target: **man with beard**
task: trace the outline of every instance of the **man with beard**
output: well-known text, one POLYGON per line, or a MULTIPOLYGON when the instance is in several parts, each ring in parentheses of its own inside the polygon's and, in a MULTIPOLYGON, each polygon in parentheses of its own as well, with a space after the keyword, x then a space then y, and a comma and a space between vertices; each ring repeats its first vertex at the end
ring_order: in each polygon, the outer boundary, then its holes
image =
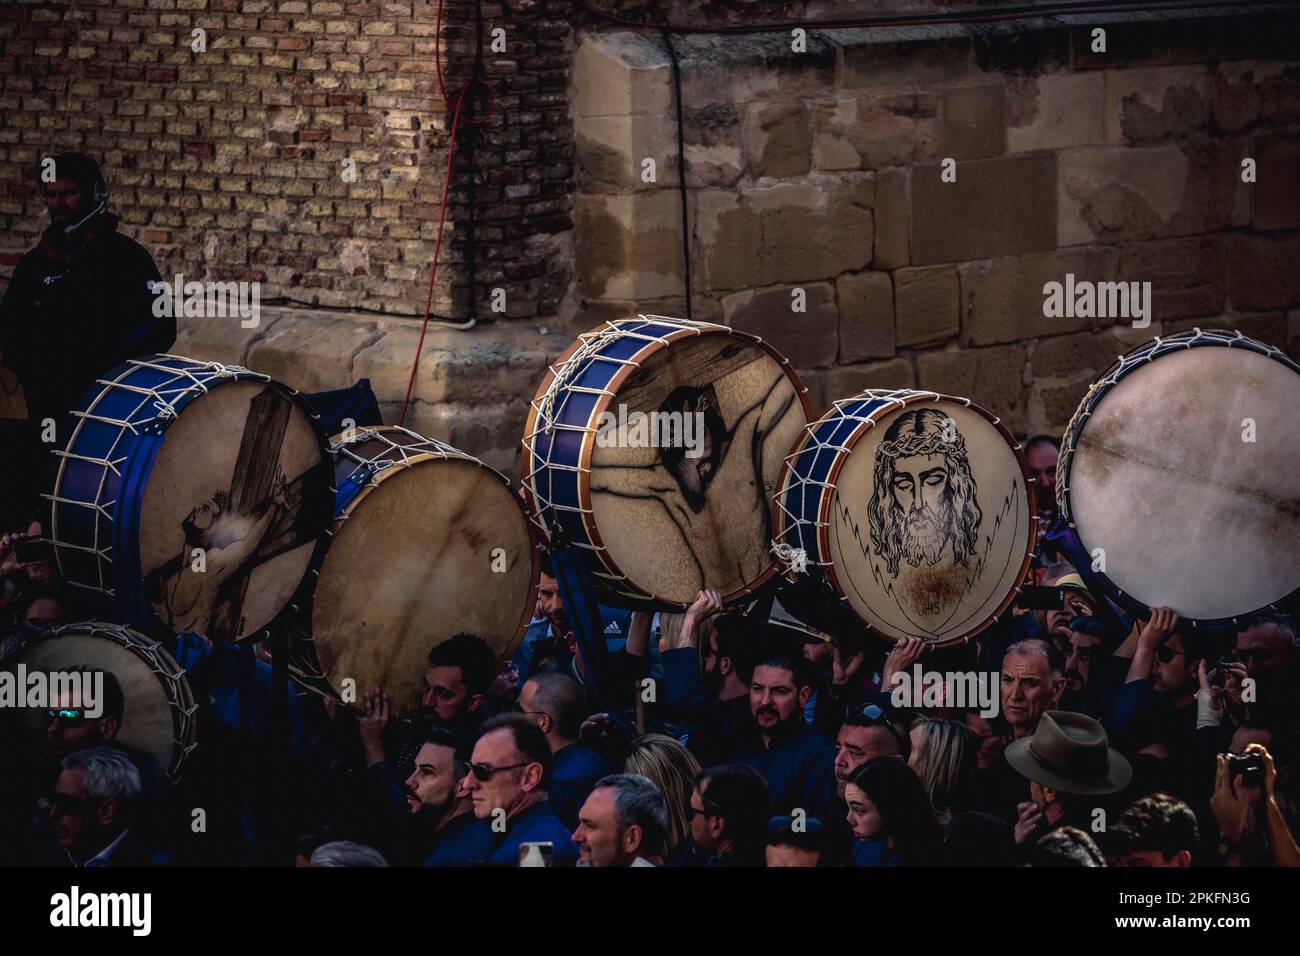
POLYGON ((746 735, 738 740, 727 762, 745 764, 757 770, 768 784, 773 811, 779 814, 792 814, 797 809, 810 816, 828 819, 838 810, 835 798, 835 747, 804 721, 804 707, 813 689, 806 675, 807 665, 800 650, 780 647, 780 642, 771 641, 768 650, 760 656, 751 676, 749 704, 757 736, 746 735))
MULTIPOLYGON (((512 668, 521 684, 534 674, 542 671, 557 670, 581 680, 581 663, 576 656, 576 640, 554 572, 549 554, 543 552, 540 557, 540 573, 535 617, 526 630, 512 660, 512 668)), ((631 615, 629 611, 599 606, 598 612, 607 646, 611 653, 617 653, 626 645, 631 615)))
POLYGON ((415 758, 433 727, 441 727, 473 739, 486 714, 486 696, 496 672, 496 657, 486 643, 476 635, 460 633, 434 646, 429 654, 418 717, 412 721, 390 722, 390 702, 381 687, 366 693, 363 701, 367 714, 358 724, 366 767, 372 768, 380 764, 389 767, 389 753, 397 754, 386 774, 388 796, 384 802, 398 806, 403 798, 396 781, 408 778, 413 771, 415 758))
POLYGON ((384 848, 387 859, 400 865, 405 859, 425 857, 424 866, 436 866, 440 859, 471 859, 487 854, 491 843, 483 829, 472 826, 475 822, 470 795, 462 784, 469 771, 470 746, 467 739, 444 729, 434 727, 415 758, 415 769, 404 785, 405 810, 416 826, 407 827, 407 840, 384 848), (411 845, 422 839, 422 845, 411 845))
POLYGON ((21 449, 10 448, 11 460, 22 464, 6 470, 13 485, 0 487, 0 498, 7 507, 14 495, 31 508, 43 477, 46 458, 39 436, 45 419, 52 419, 61 430, 63 418, 100 375, 129 358, 168 351, 175 339, 175 318, 154 316, 153 284, 161 277, 148 251, 117 231, 119 218, 105 211, 108 191, 96 162, 80 153, 61 153, 42 165, 41 189, 52 222, 36 246, 18 262, 0 306, 0 344, 4 365, 17 377, 26 398, 29 426, 21 449), (52 169, 53 180, 47 181, 46 170, 52 169))
MULTIPOLYGON (((1056 487, 1056 472, 1060 451, 1059 440, 1047 435, 1037 435, 1030 438, 1023 447, 1029 476, 1035 483, 1035 497, 1039 529, 1045 531, 1055 523, 1058 513, 1055 491, 1056 487)), ((1041 537, 1038 542, 1039 557, 1046 566, 1056 566, 1061 560, 1054 545, 1041 537)))

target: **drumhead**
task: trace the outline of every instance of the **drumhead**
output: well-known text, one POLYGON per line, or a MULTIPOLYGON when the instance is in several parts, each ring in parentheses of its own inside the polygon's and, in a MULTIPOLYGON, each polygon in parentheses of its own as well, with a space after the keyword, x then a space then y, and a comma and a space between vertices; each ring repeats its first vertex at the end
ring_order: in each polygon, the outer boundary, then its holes
MULTIPOLYGON (((193 749, 195 729, 193 719, 195 705, 183 670, 160 644, 128 628, 104 623, 90 623, 65 626, 45 634, 14 657, 7 669, 23 663, 27 671, 62 672, 85 666, 114 675, 125 699, 121 725, 113 742, 151 760, 159 772, 175 778, 186 755, 193 749)), ((34 733, 43 734, 46 722, 43 709, 26 714, 34 733)))
POLYGON ((962 640, 983 629, 1005 608, 1025 575, 1036 537, 1032 492, 1020 446, 988 412, 963 400, 926 393, 915 393, 876 412, 869 426, 859 430, 829 478, 833 488, 822 498, 820 541, 831 586, 867 625, 892 640, 915 635, 937 645, 962 640))
MULTIPOLYGON (((503 476, 469 456, 436 442, 425 445, 440 452, 411 455, 406 466, 390 466, 379 472, 335 523, 313 599, 312 629, 319 672, 338 693, 346 677, 355 680, 357 695, 382 686, 398 713, 412 713, 418 708, 428 652, 435 644, 459 632, 469 632, 484 639, 501 660, 510 658, 535 606, 536 555, 523 507, 503 476)), ((344 445, 360 456, 391 457, 390 439, 410 445, 397 429, 375 429, 344 445)))
POLYGON ((774 573, 770 497, 787 452, 809 420, 804 390, 792 373, 763 344, 725 331, 689 337, 654 352, 616 388, 616 394, 596 412, 608 411, 620 422, 609 430, 606 443, 591 440, 589 450, 590 523, 595 544, 606 548, 608 561, 657 604, 687 606, 702 588, 709 587, 729 598, 751 591, 774 573), (637 421, 673 421, 638 416, 665 412, 679 414, 678 447, 654 447, 639 439, 637 421))
POLYGON ((314 421, 282 385, 242 379, 215 387, 189 404, 169 426, 142 496, 140 524, 140 558, 148 598, 160 620, 175 633, 194 632, 214 641, 235 640, 258 633, 283 609, 298 589, 311 564, 317 539, 324 530, 329 516, 330 476, 314 421), (196 563, 195 549, 202 549, 202 561, 196 563))
MULTIPOLYGON (((1103 577, 1130 605, 1169 606, 1189 621, 1226 622, 1279 603, 1300 586, 1300 436, 1300 373, 1266 346, 1233 347, 1199 332, 1173 338, 1200 347, 1166 349, 1152 359, 1153 345, 1142 346, 1106 374, 1085 399, 1066 437, 1057 498, 1085 548, 1104 559, 1103 577)), ((1235 333, 1210 333, 1232 341, 1235 333)))

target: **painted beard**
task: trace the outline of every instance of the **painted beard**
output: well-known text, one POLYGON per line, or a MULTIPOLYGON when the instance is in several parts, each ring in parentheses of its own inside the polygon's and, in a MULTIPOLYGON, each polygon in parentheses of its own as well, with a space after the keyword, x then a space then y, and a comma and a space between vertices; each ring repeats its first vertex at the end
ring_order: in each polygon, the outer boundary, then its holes
POLYGON ((903 557, 913 569, 923 564, 932 565, 938 563, 952 535, 953 507, 949 504, 944 507, 944 516, 942 521, 928 505, 902 516, 900 548, 903 557))

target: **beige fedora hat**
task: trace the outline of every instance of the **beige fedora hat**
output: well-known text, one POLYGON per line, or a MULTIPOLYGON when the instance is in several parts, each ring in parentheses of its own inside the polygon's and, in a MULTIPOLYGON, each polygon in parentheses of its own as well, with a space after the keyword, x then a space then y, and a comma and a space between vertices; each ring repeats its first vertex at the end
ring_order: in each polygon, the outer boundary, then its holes
POLYGON ((1033 735, 1015 741, 1006 748, 1005 757, 1012 767, 1023 776, 1046 787, 1068 794, 1099 795, 1114 793, 1126 787, 1132 779, 1132 767, 1124 756, 1109 746, 1106 732, 1097 720, 1082 714, 1063 711, 1047 711, 1041 717, 1033 735))

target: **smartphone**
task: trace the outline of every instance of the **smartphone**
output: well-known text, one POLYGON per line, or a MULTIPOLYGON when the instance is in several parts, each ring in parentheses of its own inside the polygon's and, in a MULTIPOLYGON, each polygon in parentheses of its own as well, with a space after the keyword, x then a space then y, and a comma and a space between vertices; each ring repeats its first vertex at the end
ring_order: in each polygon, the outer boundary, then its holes
POLYGON ((1034 610, 1062 610, 1065 606, 1066 588, 1028 585, 1021 588, 1015 602, 1020 608, 1034 610))
POLYGON ((521 843, 519 849, 519 867, 553 867, 554 846, 552 842, 529 842, 521 843))

